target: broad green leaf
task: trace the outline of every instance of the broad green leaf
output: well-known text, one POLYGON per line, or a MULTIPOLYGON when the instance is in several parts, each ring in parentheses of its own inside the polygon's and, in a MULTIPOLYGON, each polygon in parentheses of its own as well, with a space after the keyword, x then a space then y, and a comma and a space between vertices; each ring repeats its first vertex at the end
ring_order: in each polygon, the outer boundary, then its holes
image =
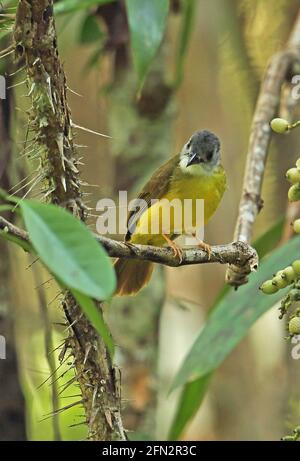
MULTIPOLYGON (((178 439, 189 421, 194 417, 201 405, 213 373, 212 372, 184 385, 177 407, 176 413, 172 423, 169 435, 169 440, 178 439)), ((272 226, 267 231, 257 238, 253 244, 259 255, 260 259, 264 257, 264 256, 276 247, 281 238, 284 224, 284 218, 282 218, 272 226)), ((210 310, 210 314, 227 294, 230 290, 230 285, 225 284, 220 291, 210 310)))
POLYGON ((176 413, 168 435, 168 440, 177 440, 181 434, 186 425, 189 421, 195 415, 203 400, 211 377, 211 373, 210 373, 198 379, 186 384, 185 387, 184 392, 181 394, 176 413))
POLYGON ((102 39, 104 35, 100 28, 99 23, 95 17, 91 15, 87 15, 84 19, 83 23, 82 24, 80 33, 79 38, 79 42, 82 44, 90 44, 96 42, 101 42, 102 39))
POLYGON ((73 289, 71 291, 74 297, 89 320, 94 327, 102 338, 110 354, 111 358, 113 358, 115 348, 113 340, 110 332, 103 318, 102 312, 97 307, 94 301, 89 297, 73 289))
POLYGON ((29 200, 24 200, 20 204, 26 227, 32 244, 43 263, 49 268, 51 272, 69 288, 74 289, 93 298, 100 300, 108 299, 114 292, 116 284, 114 271, 109 258, 104 250, 92 235, 86 226, 64 209, 54 205, 41 203, 29 200))
POLYGON ((241 340, 246 334, 255 321, 283 297, 288 289, 280 290, 275 295, 265 295, 258 289, 262 282, 271 277, 274 272, 288 265, 292 262, 299 251, 300 237, 295 237, 284 245, 276 250, 267 258, 262 263, 257 273, 251 275, 249 283, 239 288, 237 292, 232 290, 218 305, 213 311, 203 329, 190 350, 173 382, 172 389, 203 376, 215 370, 224 360, 232 350, 241 340))
POLYGON ((133 61, 139 80, 139 85, 141 86, 161 43, 165 30, 169 6, 169 0, 126 0, 127 13, 131 39, 131 45, 133 61))
POLYGON ((57 14, 62 14, 69 13, 73 12, 92 7, 94 7, 114 2, 116 0, 62 0, 54 4, 54 12, 57 14))

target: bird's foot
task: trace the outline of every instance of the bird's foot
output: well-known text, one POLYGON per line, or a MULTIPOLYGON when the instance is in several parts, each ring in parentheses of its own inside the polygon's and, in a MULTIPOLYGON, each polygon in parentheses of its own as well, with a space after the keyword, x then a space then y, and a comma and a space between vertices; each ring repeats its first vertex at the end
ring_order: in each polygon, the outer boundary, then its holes
POLYGON ((182 262, 183 258, 183 250, 170 239, 167 235, 163 234, 162 234, 164 239, 165 239, 171 249, 173 250, 174 256, 179 258, 180 263, 182 262))
MULTIPOLYGON (((197 246, 201 249, 205 251, 208 255, 208 260, 210 260, 211 256, 211 251, 212 253, 211 247, 210 245, 206 243, 201 240, 197 239, 198 241, 198 242, 197 246)), ((197 238, 196 234, 193 234, 193 237, 197 238)))
POLYGON ((202 241, 200 241, 199 240, 198 245, 199 248, 204 250, 208 255, 208 260, 210 260, 211 256, 211 251, 212 253, 211 247, 210 245, 202 241))

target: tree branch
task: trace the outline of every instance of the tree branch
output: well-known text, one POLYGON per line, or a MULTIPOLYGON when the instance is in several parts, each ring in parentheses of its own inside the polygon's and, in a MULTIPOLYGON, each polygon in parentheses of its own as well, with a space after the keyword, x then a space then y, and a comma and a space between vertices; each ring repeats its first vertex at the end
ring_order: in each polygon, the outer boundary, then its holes
MULTIPOLYGON (((263 202, 261 198, 261 191, 265 167, 271 135, 270 121, 274 118, 277 112, 281 95, 282 86, 294 64, 300 62, 300 11, 286 46, 285 50, 274 55, 271 60, 268 66, 263 79, 252 122, 242 191, 237 221, 234 236, 234 240, 249 243, 251 240, 254 223, 257 215, 263 206, 263 202)), ((226 275, 226 281, 231 285, 237 287, 247 282, 247 275, 242 268, 232 264, 228 269, 226 275)))
MULTIPOLYGON (((182 262, 178 259, 170 248, 166 248, 143 245, 138 245, 128 244, 110 239, 103 236, 95 236, 98 242, 103 245, 109 256, 114 257, 120 257, 151 261, 157 263, 173 267, 188 265, 209 263, 234 264, 241 268, 248 273, 257 269, 258 259, 256 251, 248 244, 241 242, 235 242, 225 245, 212 246, 210 258, 206 252, 198 248, 183 249, 182 262)), ((0 230, 4 231, 8 234, 21 240, 25 243, 30 243, 27 232, 19 228, 12 224, 4 218, 0 216, 0 230)))

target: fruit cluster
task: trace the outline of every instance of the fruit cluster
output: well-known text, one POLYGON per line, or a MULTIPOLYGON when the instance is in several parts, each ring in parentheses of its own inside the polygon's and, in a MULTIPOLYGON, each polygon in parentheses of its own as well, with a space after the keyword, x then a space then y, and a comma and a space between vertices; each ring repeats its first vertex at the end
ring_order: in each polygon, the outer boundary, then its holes
MULTIPOLYGON (((292 184, 288 192, 288 198, 290 202, 292 202, 300 200, 300 159, 298 159, 295 167, 289 169, 286 173, 286 177, 288 181, 292 184)), ((294 225, 294 229, 297 233, 300 233, 300 219, 299 219, 295 221, 294 225), (295 228, 295 226, 298 230, 298 232, 295 228), (295 225, 298 221, 298 224, 295 225)))
MULTIPOLYGON (((268 294, 274 294, 279 290, 285 288, 290 285, 291 288, 287 295, 281 300, 280 315, 281 319, 287 312, 287 311, 294 302, 300 301, 300 259, 294 261, 291 265, 277 272, 270 281, 269 279, 263 283, 260 288, 263 293, 268 294)), ((286 173, 286 178, 292 184, 288 192, 288 198, 290 202, 300 201, 300 157, 296 163, 295 167, 289 169, 286 173)), ((300 121, 291 125, 285 120, 280 118, 276 118, 271 121, 271 126, 272 130, 278 133, 283 133, 289 131, 299 125, 300 121)), ((296 308, 291 317, 288 324, 288 329, 290 336, 292 336, 300 334, 300 308, 296 308)), ((300 234, 300 219, 297 219, 292 223, 294 232, 300 234)))

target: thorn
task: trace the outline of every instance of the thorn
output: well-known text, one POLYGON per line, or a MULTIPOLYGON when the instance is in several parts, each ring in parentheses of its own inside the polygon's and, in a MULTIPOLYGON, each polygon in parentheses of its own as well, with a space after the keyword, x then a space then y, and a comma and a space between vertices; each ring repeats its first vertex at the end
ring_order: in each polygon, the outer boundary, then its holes
POLYGON ((59 393, 60 396, 70 385, 71 385, 79 379, 77 378, 81 375, 75 375, 75 376, 65 383, 64 384, 62 389, 59 393))
POLYGON ((78 401, 77 401, 65 406, 65 407, 60 408, 48 414, 46 414, 46 417, 39 421, 41 422, 54 416, 61 413, 62 412, 71 408, 78 405, 82 404, 85 401, 82 399, 78 401))
POLYGON ((85 366, 88 356, 92 346, 90 345, 92 344, 89 344, 86 350, 84 359, 83 364, 85 366))
POLYGON ((71 126, 76 129, 80 129, 89 133, 97 135, 103 137, 112 139, 111 138, 111 136, 100 133, 89 129, 75 124, 71 121, 71 126))
POLYGON ((15 75, 25 69, 25 66, 21 67, 15 71, 9 74, 8 73, 8 77, 14 76, 15 75))
POLYGON ((3 50, 1 51, 0 52, 0 56, 3 54, 7 54, 7 52, 15 51, 14 50, 14 45, 11 45, 9 46, 3 50))
POLYGON ((74 181, 71 179, 70 181, 74 188, 75 187, 77 189, 79 189, 79 185, 74 181))
POLYGON ((88 421, 86 420, 82 421, 84 422, 76 423, 68 426, 70 427, 70 428, 82 425, 87 425, 88 423, 88 421))
POLYGON ((8 52, 8 53, 1 55, 0 53, 0 59, 1 59, 13 53, 14 52, 14 48, 13 50, 8 52))
POLYGON ((58 133, 57 138, 56 136, 56 141, 60 155, 60 156, 62 160, 62 166, 64 171, 65 171, 65 167, 64 160, 65 159, 64 154, 64 137, 63 133, 58 133))
POLYGON ((69 87, 67 85, 67 89, 72 93, 80 97, 84 97, 82 95, 76 92, 69 87))
POLYGON ((7 90, 14 88, 23 84, 27 82, 27 80, 24 80, 24 81, 17 83, 13 85, 7 87, 7 90))
POLYGON ((61 176, 61 180, 65 193, 67 190, 66 184, 66 180, 65 176, 61 176))

